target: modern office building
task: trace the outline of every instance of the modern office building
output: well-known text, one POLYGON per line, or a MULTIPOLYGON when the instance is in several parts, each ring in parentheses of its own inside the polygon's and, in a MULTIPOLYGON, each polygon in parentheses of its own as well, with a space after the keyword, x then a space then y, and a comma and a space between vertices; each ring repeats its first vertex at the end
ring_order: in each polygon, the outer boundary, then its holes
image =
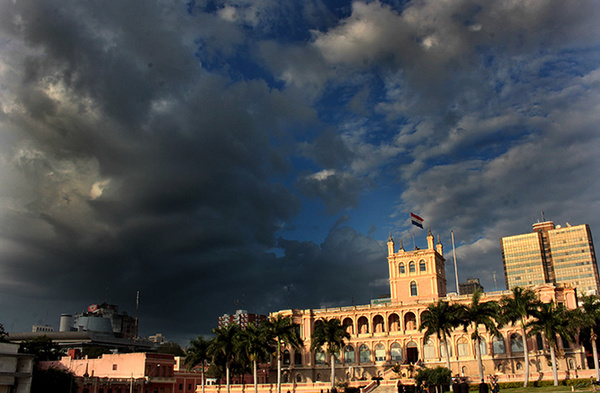
POLYGON ((481 290, 483 293, 484 289, 484 288, 481 284, 479 279, 477 278, 467 278, 466 282, 462 283, 459 283, 459 293, 462 295, 466 295, 475 293, 476 290, 481 290))
POLYGON ((578 294, 600 294, 600 283, 591 231, 587 224, 572 226, 567 223, 565 227, 557 226, 551 220, 533 224, 533 232, 501 238, 502 257, 504 266, 506 285, 508 289, 518 286, 523 287, 551 283, 570 285, 577 289, 578 294))
POLYGON ((234 323, 243 328, 247 327, 251 323, 257 323, 266 320, 267 316, 265 315, 249 313, 245 310, 236 310, 235 315, 224 314, 218 318, 218 326, 219 328, 227 326, 234 323))

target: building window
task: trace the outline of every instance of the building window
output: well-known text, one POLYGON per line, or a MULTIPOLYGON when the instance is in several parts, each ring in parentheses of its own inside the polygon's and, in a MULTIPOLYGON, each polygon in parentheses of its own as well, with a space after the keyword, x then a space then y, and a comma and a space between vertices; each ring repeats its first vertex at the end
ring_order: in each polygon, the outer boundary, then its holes
POLYGON ((301 374, 297 374, 296 378, 296 382, 299 383, 303 382, 302 381, 302 376, 301 374))
POLYGON ((495 337, 493 340, 493 351, 495 355, 501 354, 505 354, 506 352, 505 343, 503 338, 501 337, 495 337))
POLYGON ((431 340, 430 340, 424 345, 423 350, 423 355, 425 359, 434 359, 435 357, 435 348, 431 340))
POLYGON ((523 369, 523 367, 522 363, 518 362, 516 365, 516 370, 519 371, 523 369))
POLYGON ((321 365, 325 364, 325 354, 323 350, 323 349, 320 348, 315 351, 315 362, 317 365, 321 365))
POLYGON ((383 333, 384 331, 384 321, 382 316, 378 315, 376 317, 375 315, 373 322, 374 328, 374 332, 377 333, 383 333))
POLYGON ((415 273, 416 271, 415 263, 411 261, 409 264, 409 272, 411 273, 415 273))
POLYGON ((400 362, 402 361, 402 349, 399 343, 395 342, 393 344, 392 342, 390 349, 391 361, 400 362))
MULTIPOLYGON (((444 344, 444 342, 443 341, 440 345, 440 352, 442 357, 445 358, 446 358, 446 347, 444 344)), ((447 346, 449 353, 449 357, 452 357, 452 352, 453 354, 451 342, 450 344, 449 342, 447 346)))
POLYGON ((543 350, 544 348, 543 343, 543 339, 541 334, 539 333, 537 333, 536 336, 536 340, 537 350, 543 350))
POLYGON ((112 367, 113 372, 115 370, 117 370, 118 366, 117 364, 113 364, 112 367))
POLYGON ((400 263, 399 267, 399 271, 401 274, 405 274, 405 267, 404 263, 400 263))
POLYGON ((464 357, 469 356, 469 343, 467 339, 463 337, 464 338, 459 339, 458 343, 457 344, 457 353, 459 357, 464 357))
POLYGON ((522 338, 519 334, 515 333, 510 336, 511 352, 514 353, 523 352, 523 345, 522 338))
POLYGON ((480 339, 480 351, 481 355, 487 355, 487 343, 485 339, 481 338, 480 339))
POLYGON ((368 320, 367 318, 363 316, 358 319, 358 328, 359 334, 362 334, 369 333, 369 325, 368 320))
POLYGON ((351 364, 355 362, 355 351, 353 346, 349 345, 348 345, 344 347, 344 362, 347 364, 351 364))
POLYGON ((427 268, 426 270, 426 264, 424 260, 421 260, 419 263, 419 268, 420 272, 426 272, 427 268))
POLYGON ((295 351, 294 356, 294 364, 297 365, 302 365, 302 355, 300 351, 295 351))
POLYGON ((283 354, 283 364, 286 365, 290 365, 290 354, 289 350, 285 350, 283 354))
POLYGON ((418 296, 417 282, 413 281, 410 284, 410 296, 418 296))
POLYGON ((383 344, 377 344, 375 347, 375 360, 379 362, 382 362, 386 360, 386 352, 384 347, 383 344))
POLYGON ((367 346, 363 344, 363 345, 360 346, 359 351, 359 355, 360 363, 370 363, 371 361, 371 355, 370 351, 367 346))

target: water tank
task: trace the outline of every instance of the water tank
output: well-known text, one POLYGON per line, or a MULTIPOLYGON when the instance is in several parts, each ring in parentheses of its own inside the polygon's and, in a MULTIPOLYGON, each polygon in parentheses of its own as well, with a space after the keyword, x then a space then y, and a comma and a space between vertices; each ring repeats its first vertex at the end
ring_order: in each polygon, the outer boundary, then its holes
POLYGON ((60 320, 59 331, 62 332, 67 332, 71 331, 72 317, 72 315, 68 314, 61 314, 60 320))

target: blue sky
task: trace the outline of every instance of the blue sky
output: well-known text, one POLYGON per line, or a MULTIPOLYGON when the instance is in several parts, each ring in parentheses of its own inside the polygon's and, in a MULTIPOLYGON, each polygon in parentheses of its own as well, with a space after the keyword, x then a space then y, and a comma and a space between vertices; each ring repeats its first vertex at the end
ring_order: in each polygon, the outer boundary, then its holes
MULTIPOLYGON (((4 2, 0 7, 0 321, 8 331, 28 331, 35 322, 57 325, 61 313, 78 313, 90 304, 110 301, 133 314, 136 290, 141 293, 141 334, 161 333, 184 344, 214 327, 218 316, 241 308, 264 314, 286 308, 314 308, 364 303, 389 291, 385 243, 389 236, 411 248, 410 211, 419 214, 446 248, 448 289, 454 290, 450 232, 455 231, 460 278, 479 277, 487 290, 504 289, 499 238, 528 231, 544 216, 560 225, 589 223, 593 234, 600 229, 599 176, 600 8, 598 2, 436 1, 335 1, 217 0, 188 2, 130 1, 115 3, 28 1, 4 2)), ((415 230, 416 245, 424 247, 426 231, 415 230)))

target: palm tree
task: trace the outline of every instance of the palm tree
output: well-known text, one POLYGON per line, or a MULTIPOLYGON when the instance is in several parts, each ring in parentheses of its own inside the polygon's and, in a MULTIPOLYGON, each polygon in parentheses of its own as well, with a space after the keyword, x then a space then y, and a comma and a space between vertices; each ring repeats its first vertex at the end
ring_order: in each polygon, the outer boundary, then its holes
POLYGON ((277 377, 278 393, 281 393, 281 373, 282 363, 281 354, 282 346, 289 346, 298 351, 303 346, 303 342, 299 334, 299 325, 293 322, 291 316, 284 316, 278 314, 271 318, 268 323, 268 328, 271 336, 275 341, 276 345, 277 367, 277 377))
POLYGON ((463 306, 456 304, 451 304, 445 301, 440 300, 436 303, 430 304, 425 312, 421 315, 421 323, 419 327, 419 331, 426 330, 422 340, 426 344, 432 335, 436 335, 439 341, 444 344, 446 359, 446 367, 451 370, 449 350, 448 349, 448 340, 454 328, 459 327, 461 320, 461 316, 463 312, 463 306))
POLYGON ((593 295, 585 295, 580 298, 582 302, 579 310, 578 317, 580 328, 585 329, 590 329, 590 338, 592 346, 596 376, 596 381, 600 381, 599 363, 596 339, 597 341, 597 336, 595 332, 595 328, 600 322, 600 297, 593 295))
POLYGON ((186 357, 184 363, 187 367, 188 371, 196 367, 197 366, 201 366, 202 380, 202 393, 206 392, 205 391, 205 364, 210 358, 208 351, 211 342, 205 339, 201 336, 197 337, 199 338, 190 341, 190 347, 186 351, 186 357))
POLYGON ((554 302, 548 303, 540 303, 538 308, 533 314, 534 320, 530 321, 527 325, 530 329, 528 334, 531 336, 538 334, 544 334, 548 342, 551 357, 554 381, 554 386, 558 386, 558 379, 556 361, 556 352, 558 349, 558 342, 557 337, 560 336, 564 340, 572 341, 575 335, 576 329, 574 322, 575 320, 573 311, 569 311, 562 305, 555 307, 554 302))
POLYGON ((335 355, 339 353, 345 344, 343 339, 350 339, 350 335, 342 325, 340 320, 334 317, 333 319, 320 321, 320 323, 316 324, 311 339, 312 340, 310 348, 311 352, 321 348, 326 345, 327 346, 326 351, 330 356, 331 368, 331 388, 333 391, 335 384, 335 355))
POLYGON ((238 335, 240 330, 237 324, 231 324, 227 326, 213 329, 212 331, 215 335, 208 349, 208 352, 211 356, 214 362, 221 360, 225 362, 227 393, 230 393, 230 369, 232 364, 235 360, 237 355, 237 343, 238 335))
POLYGON ((260 324, 250 324, 244 329, 240 331, 238 343, 241 349, 252 363, 253 369, 254 389, 256 393, 258 392, 257 372, 258 366, 258 362, 266 360, 273 351, 269 336, 268 326, 265 322, 260 324))
POLYGON ((527 319, 535 313, 538 307, 539 303, 537 296, 532 290, 519 287, 512 288, 512 294, 503 296, 500 301, 502 312, 502 320, 509 322, 514 326, 518 322, 521 329, 521 334, 524 354, 525 374, 524 387, 527 387, 529 378, 529 356, 527 343, 526 324, 527 319))
POLYGON ((470 305, 464 307, 461 317, 465 332, 470 325, 474 329, 471 338, 474 341, 480 381, 484 379, 484 375, 481 348, 481 337, 479 333, 479 327, 484 326, 486 330, 496 337, 500 335, 495 318, 497 317, 499 309, 499 304, 495 301, 480 302, 483 292, 479 289, 473 293, 470 305))

